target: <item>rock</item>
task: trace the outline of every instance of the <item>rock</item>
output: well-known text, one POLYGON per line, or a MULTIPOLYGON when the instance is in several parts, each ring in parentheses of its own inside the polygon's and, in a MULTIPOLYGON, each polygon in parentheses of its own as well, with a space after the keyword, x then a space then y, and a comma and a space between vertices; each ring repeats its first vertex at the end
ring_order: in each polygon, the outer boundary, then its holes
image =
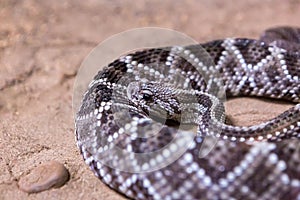
POLYGON ((69 178, 69 174, 68 170, 64 167, 64 165, 56 161, 49 161, 33 169, 30 173, 23 177, 21 177, 18 183, 20 189, 28 193, 36 193, 53 188, 61 187, 63 185, 67 182, 69 178))

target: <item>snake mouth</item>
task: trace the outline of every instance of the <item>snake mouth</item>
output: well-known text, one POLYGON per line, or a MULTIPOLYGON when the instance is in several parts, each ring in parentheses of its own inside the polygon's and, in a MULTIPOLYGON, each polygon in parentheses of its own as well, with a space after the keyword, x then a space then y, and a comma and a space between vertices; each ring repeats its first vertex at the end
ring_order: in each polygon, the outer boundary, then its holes
POLYGON ((141 109, 145 115, 146 116, 150 118, 156 122, 163 124, 163 125, 177 129, 188 130, 195 129, 193 128, 197 127, 197 124, 195 124, 194 120, 190 120, 188 121, 183 119, 182 111, 181 111, 175 115, 168 115, 168 113, 158 105, 156 105, 149 109, 145 109, 141 108, 141 109), (153 107, 157 107, 157 109, 153 109, 153 107))

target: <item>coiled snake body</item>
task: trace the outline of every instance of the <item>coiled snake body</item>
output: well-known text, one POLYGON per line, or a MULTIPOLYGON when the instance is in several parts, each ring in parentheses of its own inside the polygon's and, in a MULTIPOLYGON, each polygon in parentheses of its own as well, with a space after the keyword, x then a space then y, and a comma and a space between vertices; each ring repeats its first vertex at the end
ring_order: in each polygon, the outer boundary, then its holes
POLYGON ((300 47, 300 29, 284 27, 267 30, 260 40, 240 39, 232 39, 218 40, 199 45, 148 49, 130 54, 114 61, 97 74, 85 94, 76 119, 76 132, 77 142, 85 161, 99 178, 111 188, 133 199, 300 199, 300 47), (293 107, 271 120, 258 125, 247 127, 236 127, 224 123, 225 117, 223 103, 225 93, 227 97, 238 96, 259 96, 286 100, 296 103, 293 107))

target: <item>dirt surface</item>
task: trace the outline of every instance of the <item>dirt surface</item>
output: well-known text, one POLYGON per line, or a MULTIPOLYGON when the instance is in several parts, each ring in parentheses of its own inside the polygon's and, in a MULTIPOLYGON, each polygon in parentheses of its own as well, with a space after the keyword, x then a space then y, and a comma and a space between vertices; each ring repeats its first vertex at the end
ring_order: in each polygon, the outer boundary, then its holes
MULTIPOLYGON (((136 1, 133 6, 131 1, 116 0, 110 1, 89 0, 85 1, 74 0, 62 1, 55 0, 49 1, 27 0, 23 1, 11 0, 0 0, 0 199, 103 199, 108 200, 124 198, 107 187, 98 180, 84 163, 74 141, 74 124, 72 106, 73 83, 78 70, 82 61, 96 45, 110 36, 128 29, 147 26, 155 26, 173 29, 185 33, 200 42, 227 37, 246 37, 255 38, 266 28, 278 25, 290 25, 299 26, 300 12, 300 1, 263 1, 259 0, 243 1, 230 1, 216 0, 198 1, 194 0, 180 1, 136 1), (53 159, 64 164, 70 172, 70 180, 62 187, 30 195, 20 190, 17 183, 21 176, 25 176, 32 169, 40 164, 53 159)), ((262 99, 239 98, 231 100, 226 104, 227 112, 233 124, 238 125, 249 125, 259 123, 271 118, 290 107, 290 104, 262 99)))

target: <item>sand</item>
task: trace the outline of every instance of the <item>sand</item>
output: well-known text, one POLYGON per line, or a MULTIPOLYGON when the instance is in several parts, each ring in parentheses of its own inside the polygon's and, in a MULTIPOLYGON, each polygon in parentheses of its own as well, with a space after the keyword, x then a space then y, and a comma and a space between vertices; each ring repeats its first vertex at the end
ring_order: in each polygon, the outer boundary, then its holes
MULTIPOLYGON (((72 106, 73 87, 75 78, 82 61, 96 45, 112 35, 133 28, 149 26, 155 26, 173 29, 184 33, 201 42, 228 37, 244 37, 257 38, 265 28, 280 25, 299 25, 300 13, 300 1, 296 0, 284 1, 262 1, 258 0, 244 1, 228 1, 216 0, 198 1, 194 0, 180 1, 136 1, 133 6, 131 1, 101 1, 93 0, 83 1, 75 0, 61 1, 55 0, 51 1, 33 0, 18 1, 0 0, 0 199, 96 199, 111 200, 124 198, 104 185, 96 178, 83 161, 75 142, 74 135, 74 122, 72 106), (58 161, 64 164, 70 172, 70 180, 62 187, 30 195, 20 190, 17 184, 19 179, 40 164, 52 160, 58 161)), ((289 103, 255 98, 238 98, 229 100, 226 104, 227 114, 234 125, 252 125, 268 120, 290 107, 289 103)))

